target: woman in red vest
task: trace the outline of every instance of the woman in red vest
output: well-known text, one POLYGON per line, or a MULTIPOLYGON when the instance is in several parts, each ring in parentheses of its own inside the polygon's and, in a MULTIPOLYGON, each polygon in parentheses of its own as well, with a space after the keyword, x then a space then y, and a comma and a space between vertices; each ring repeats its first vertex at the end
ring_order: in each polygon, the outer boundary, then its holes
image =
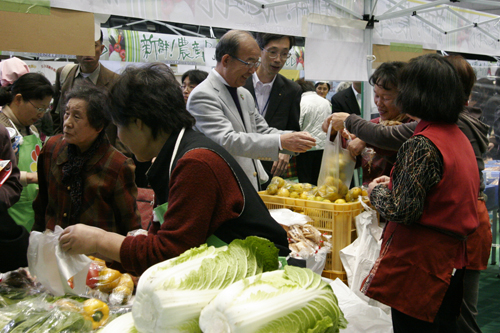
POLYGON ((396 102, 403 111, 418 122, 413 136, 399 148, 396 162, 389 178, 385 176, 376 179, 369 185, 370 201, 389 222, 384 231, 382 248, 378 259, 361 289, 370 297, 391 306, 394 332, 457 332, 457 322, 462 296, 463 267, 467 264, 466 239, 478 226, 477 207, 477 196, 479 192, 479 175, 474 153, 469 141, 456 124, 459 114, 463 109, 464 94, 457 72, 449 61, 436 54, 429 54, 411 60, 408 66, 402 71, 399 86, 400 91, 396 102))

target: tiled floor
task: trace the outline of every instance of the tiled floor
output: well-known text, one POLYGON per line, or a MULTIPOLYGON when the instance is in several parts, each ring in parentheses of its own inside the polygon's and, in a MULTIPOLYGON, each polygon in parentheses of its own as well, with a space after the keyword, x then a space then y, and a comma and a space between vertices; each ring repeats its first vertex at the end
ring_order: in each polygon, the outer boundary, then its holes
POLYGON ((483 333, 500 333, 500 284, 498 260, 498 249, 497 251, 497 261, 496 265, 489 265, 487 270, 481 272, 479 289, 478 312, 479 312, 477 320, 480 327, 483 333))

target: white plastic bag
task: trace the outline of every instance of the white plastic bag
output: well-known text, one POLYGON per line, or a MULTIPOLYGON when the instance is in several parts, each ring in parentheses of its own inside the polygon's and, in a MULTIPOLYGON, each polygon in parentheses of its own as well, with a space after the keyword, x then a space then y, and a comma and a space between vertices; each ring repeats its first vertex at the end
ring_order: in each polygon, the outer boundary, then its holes
POLYGON ((391 316, 380 308, 369 305, 364 301, 362 300, 339 279, 329 282, 338 300, 338 303, 348 323, 347 329, 341 330, 342 333, 363 333, 367 332, 388 333, 392 333, 393 329, 391 316))
POLYGON ((362 282, 368 275, 379 255, 381 244, 381 237, 383 230, 377 223, 377 212, 360 200, 361 204, 365 210, 355 218, 356 221, 357 239, 352 243, 340 251, 340 258, 347 274, 348 282, 350 289, 359 297, 370 305, 377 306, 388 312, 389 307, 366 296, 360 290, 362 282))
MULTIPOLYGON (((351 156, 350 152, 346 149, 342 148, 342 137, 339 131, 334 141, 330 141, 330 136, 332 128, 331 122, 327 134, 327 139, 325 140, 325 144, 319 176, 317 182, 318 187, 325 184, 327 177, 333 177, 334 180, 340 179, 340 182, 344 184, 349 189, 353 174, 356 162, 351 156)), ((339 183, 334 186, 339 186, 339 183)))
POLYGON ((47 230, 43 233, 35 231, 31 231, 27 256, 30 274, 47 289, 56 296, 61 296, 65 294, 81 295, 85 293, 86 279, 91 261, 91 259, 84 255, 69 255, 60 248, 59 241, 59 237, 63 230, 60 226, 56 226, 54 232, 47 230), (69 286, 68 280, 73 277, 73 289, 69 286))

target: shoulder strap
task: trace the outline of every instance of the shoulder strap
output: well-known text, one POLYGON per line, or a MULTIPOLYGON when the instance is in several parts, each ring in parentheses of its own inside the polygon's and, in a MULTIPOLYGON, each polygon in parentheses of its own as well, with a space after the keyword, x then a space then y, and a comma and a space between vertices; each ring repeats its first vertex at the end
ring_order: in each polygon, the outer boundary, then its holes
POLYGON ((60 86, 62 87, 69 73, 76 65, 77 64, 66 64, 61 72, 60 79, 60 86))

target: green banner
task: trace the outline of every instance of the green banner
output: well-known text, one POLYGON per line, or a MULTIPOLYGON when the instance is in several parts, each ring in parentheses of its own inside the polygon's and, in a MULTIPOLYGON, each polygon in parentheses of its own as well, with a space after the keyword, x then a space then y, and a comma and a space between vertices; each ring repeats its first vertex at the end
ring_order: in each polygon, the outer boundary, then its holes
POLYGON ((400 43, 391 43, 390 46, 390 51, 409 52, 423 53, 423 46, 421 45, 416 44, 400 43))
POLYGON ((204 48, 214 48, 219 40, 199 37, 191 37, 125 30, 111 29, 103 29, 104 44, 106 48, 101 57, 102 60, 134 62, 161 62, 175 64, 200 65, 205 65, 204 48))
POLYGON ((0 0, 0 11, 7 11, 11 12, 24 13, 46 15, 50 15, 50 0, 0 0))

